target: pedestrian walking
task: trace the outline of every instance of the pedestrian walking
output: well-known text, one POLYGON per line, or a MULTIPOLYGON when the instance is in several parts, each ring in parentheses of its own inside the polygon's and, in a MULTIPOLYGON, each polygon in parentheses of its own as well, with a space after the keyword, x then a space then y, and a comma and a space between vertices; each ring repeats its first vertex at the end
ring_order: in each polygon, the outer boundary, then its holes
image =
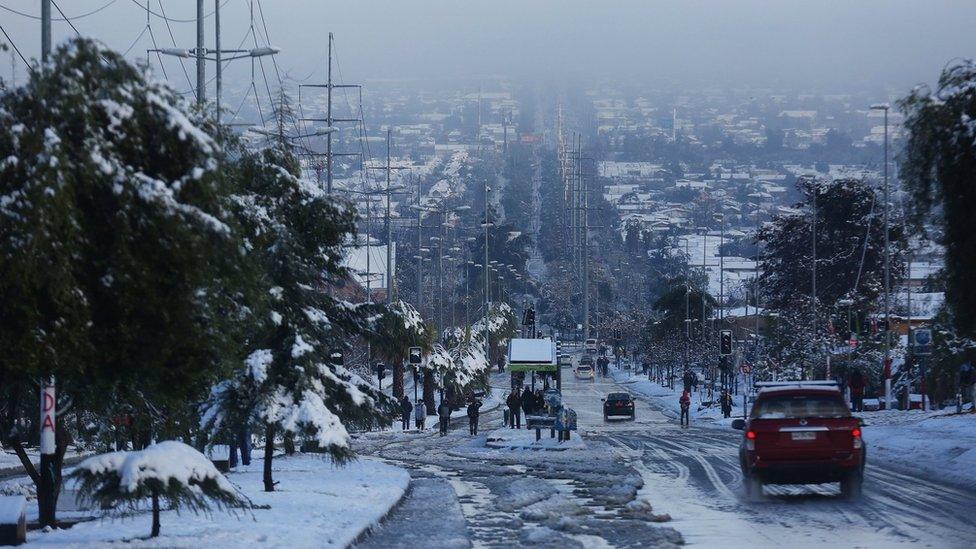
POLYGON ((728 390, 723 390, 720 399, 721 410, 724 418, 728 418, 731 416, 732 408, 732 399, 731 395, 728 390))
POLYGON ((423 399, 418 399, 414 407, 414 415, 416 424, 416 428, 421 431, 425 431, 425 423, 427 414, 425 405, 422 400, 423 399))
POLYGON ((970 399, 971 405, 970 413, 976 413, 976 372, 971 362, 967 360, 960 365, 959 383, 960 391, 964 399, 967 395, 970 399))
POLYGON ((477 435, 479 418, 480 414, 481 401, 475 398, 470 403, 467 408, 467 414, 469 421, 469 429, 470 435, 477 435))
POLYGON ((509 410, 510 427, 520 429, 521 427, 521 422, 520 409, 521 403, 519 393, 517 387, 510 392, 510 393, 506 400, 506 404, 509 410))
POLYGON ((408 397, 404 396, 401 400, 400 404, 402 425, 402 430, 405 431, 409 430, 409 426, 411 414, 413 411, 413 406, 408 397))
POLYGON ((439 423, 440 431, 440 436, 445 436, 448 432, 449 423, 451 412, 451 408, 446 400, 442 400, 438 408, 439 423))
POLYGON ((535 399, 530 389, 527 387, 521 391, 521 404, 522 412, 526 418, 527 428, 528 426, 528 417, 534 414, 534 407, 535 399))
POLYGON ((683 387, 684 392, 690 392, 692 385, 692 374, 690 370, 685 370, 682 377, 683 387))
POLYGON ((852 411, 857 412, 863 412, 863 404, 865 385, 864 377, 860 370, 855 369, 851 374, 849 381, 849 386, 851 390, 852 407, 852 411))
POLYGON ((691 399, 689 391, 685 390, 679 400, 680 410, 680 419, 682 427, 688 427, 690 424, 690 411, 691 399))

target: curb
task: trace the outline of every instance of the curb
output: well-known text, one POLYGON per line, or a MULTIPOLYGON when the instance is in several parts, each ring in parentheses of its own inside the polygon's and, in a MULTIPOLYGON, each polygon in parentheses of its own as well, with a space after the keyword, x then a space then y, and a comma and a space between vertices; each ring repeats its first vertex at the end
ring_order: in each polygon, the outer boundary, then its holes
POLYGON ((400 496, 386 511, 381 517, 358 533, 346 547, 355 547, 369 537, 374 531, 385 523, 388 518, 392 515, 394 511, 398 510, 406 498, 413 490, 414 479, 411 474, 407 487, 400 496))

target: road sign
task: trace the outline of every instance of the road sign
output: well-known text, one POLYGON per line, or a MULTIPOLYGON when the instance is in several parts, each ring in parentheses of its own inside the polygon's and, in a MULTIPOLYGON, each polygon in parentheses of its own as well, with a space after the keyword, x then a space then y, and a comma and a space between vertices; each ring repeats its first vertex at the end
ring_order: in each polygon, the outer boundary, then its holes
POLYGON ((721 330, 720 335, 720 356, 727 356, 732 354, 733 345, 732 330, 721 330))
POLYGON ((751 366, 747 361, 743 360, 739 367, 740 373, 746 375, 750 374, 752 370, 751 366))
POLYGON ((924 328, 921 328, 913 330, 914 347, 913 350, 916 355, 929 355, 932 351, 932 333, 930 329, 924 328))
POLYGON ((422 365, 422 351, 421 347, 409 347, 409 364, 414 365, 422 365))

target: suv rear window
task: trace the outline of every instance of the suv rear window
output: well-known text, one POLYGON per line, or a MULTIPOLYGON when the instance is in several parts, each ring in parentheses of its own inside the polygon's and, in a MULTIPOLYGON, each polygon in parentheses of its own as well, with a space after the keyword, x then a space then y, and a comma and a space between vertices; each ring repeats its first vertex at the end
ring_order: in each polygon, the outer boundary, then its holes
POLYGON ((607 400, 630 400, 630 395, 627 393, 610 393, 607 398, 607 400))
POLYGON ((589 371, 591 368, 591 366, 587 365, 581 365, 576 368, 580 371, 589 371))
POLYGON ((783 395, 781 396, 770 396, 759 399, 754 406, 753 417, 757 419, 816 418, 829 418, 850 417, 850 412, 843 400, 834 396, 811 396, 795 395, 791 396, 783 395))

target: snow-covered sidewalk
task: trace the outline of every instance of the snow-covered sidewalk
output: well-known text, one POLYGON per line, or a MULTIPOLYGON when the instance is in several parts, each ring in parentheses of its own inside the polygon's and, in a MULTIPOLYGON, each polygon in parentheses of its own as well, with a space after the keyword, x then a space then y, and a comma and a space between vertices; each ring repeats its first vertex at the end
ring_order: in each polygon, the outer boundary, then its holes
POLYGON ((77 524, 69 529, 44 533, 30 532, 27 544, 66 547, 92 547, 127 542, 127 546, 178 547, 347 547, 369 528, 377 524, 403 496, 411 478, 404 469, 369 458, 361 458, 342 467, 334 467, 329 458, 312 453, 274 459, 274 478, 279 483, 274 493, 263 492, 262 460, 256 458, 249 467, 239 467, 226 476, 256 505, 252 513, 239 513, 236 517, 216 510, 209 516, 187 512, 163 511, 161 518, 161 537, 149 540, 140 539, 149 533, 150 517, 146 511, 124 519, 107 519, 77 524))
POLYGON ((865 440, 868 445, 868 459, 898 469, 911 472, 922 472, 926 477, 976 490, 976 415, 967 413, 959 415, 944 410, 925 412, 917 410, 905 411, 859 412, 866 425, 863 430, 865 440))

